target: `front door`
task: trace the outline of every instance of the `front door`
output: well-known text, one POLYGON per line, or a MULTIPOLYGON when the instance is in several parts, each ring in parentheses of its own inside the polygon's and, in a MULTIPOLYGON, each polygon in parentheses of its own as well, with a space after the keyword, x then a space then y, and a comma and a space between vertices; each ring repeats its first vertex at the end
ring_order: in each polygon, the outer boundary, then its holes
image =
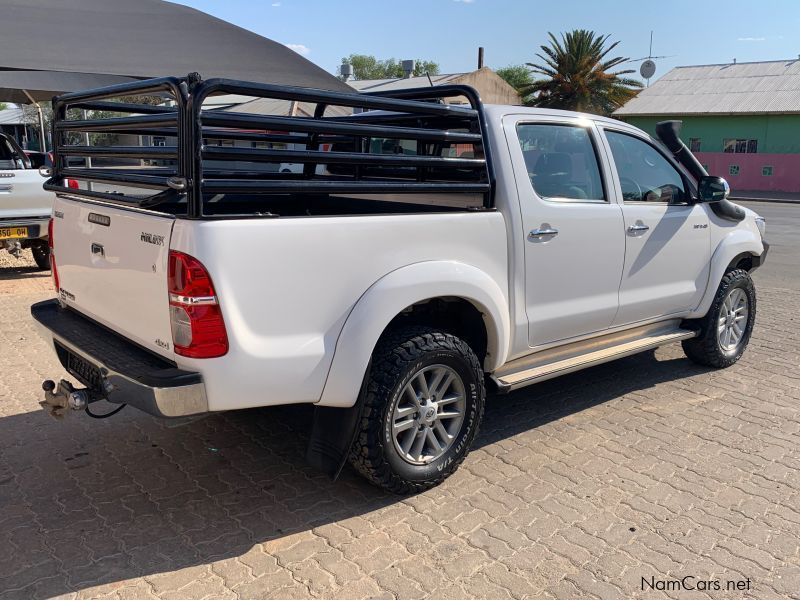
POLYGON ((624 261, 624 238, 619 234, 624 226, 620 207, 611 197, 603 178, 597 133, 593 124, 585 119, 537 119, 534 123, 520 119, 506 126, 512 152, 522 219, 522 230, 517 233, 524 238, 525 282, 526 311, 529 325, 529 346, 540 346, 601 331, 610 327, 618 309, 618 289, 624 261))
POLYGON ((706 288, 709 276, 710 248, 709 219, 704 205, 693 203, 687 180, 662 152, 647 139, 607 128, 605 134, 615 166, 616 176, 624 218, 626 253, 624 270, 619 292, 620 308, 613 325, 624 325, 688 311, 696 306, 706 288))

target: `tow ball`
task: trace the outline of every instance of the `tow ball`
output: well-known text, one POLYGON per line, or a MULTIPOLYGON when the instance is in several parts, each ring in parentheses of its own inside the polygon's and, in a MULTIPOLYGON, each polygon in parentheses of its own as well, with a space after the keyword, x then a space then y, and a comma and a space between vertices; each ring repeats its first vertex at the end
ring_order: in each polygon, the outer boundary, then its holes
POLYGON ((63 379, 57 384, 51 380, 47 380, 42 383, 42 388, 44 391, 45 399, 39 403, 52 416, 57 419, 63 419, 69 410, 78 411, 85 410, 90 402, 95 401, 89 389, 83 388, 79 389, 74 387, 69 381, 63 379))

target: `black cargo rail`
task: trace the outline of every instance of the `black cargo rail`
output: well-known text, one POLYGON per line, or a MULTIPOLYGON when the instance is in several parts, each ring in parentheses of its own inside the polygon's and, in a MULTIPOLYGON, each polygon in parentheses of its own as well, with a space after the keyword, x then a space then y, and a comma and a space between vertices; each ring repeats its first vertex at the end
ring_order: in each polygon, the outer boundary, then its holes
POLYGON ((165 203, 192 219, 211 215, 207 202, 231 197, 241 206, 252 206, 252 214, 264 214, 263 203, 271 198, 325 197, 334 202, 341 194, 382 201, 437 206, 437 199, 448 198, 441 206, 474 210, 493 207, 494 178, 483 107, 477 92, 469 86, 441 86, 386 93, 347 93, 219 79, 203 81, 195 73, 185 78, 162 78, 61 95, 54 99, 54 167, 45 189, 98 201, 152 208, 165 203), (221 93, 289 102, 292 116, 204 108, 204 101, 221 93), (294 116, 299 105, 313 106, 313 115, 294 116), (465 97, 469 105, 444 103, 454 97, 465 97), (157 102, 143 100, 143 96, 157 97, 157 102), (335 114, 324 116, 330 107, 335 114))

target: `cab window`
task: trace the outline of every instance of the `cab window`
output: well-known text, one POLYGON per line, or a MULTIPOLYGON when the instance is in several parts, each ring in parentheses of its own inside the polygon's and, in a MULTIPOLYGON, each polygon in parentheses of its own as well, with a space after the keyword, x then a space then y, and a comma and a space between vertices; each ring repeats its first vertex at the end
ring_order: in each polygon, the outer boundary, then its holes
POLYGON ((586 128, 564 124, 524 124, 517 125, 517 135, 533 189, 539 197, 546 199, 602 202, 607 200, 602 181, 597 157, 590 133, 586 128))
POLYGON ((640 138, 619 132, 606 130, 605 134, 608 141, 617 170, 624 202, 645 202, 679 204, 687 204, 688 198, 684 180, 680 173, 655 147, 640 138))

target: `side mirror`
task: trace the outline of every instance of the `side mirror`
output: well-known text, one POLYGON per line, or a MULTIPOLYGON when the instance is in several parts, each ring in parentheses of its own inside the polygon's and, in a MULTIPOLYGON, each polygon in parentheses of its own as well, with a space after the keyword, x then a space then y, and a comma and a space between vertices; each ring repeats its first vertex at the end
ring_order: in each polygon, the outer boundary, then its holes
POLYGON ((700 202, 708 203, 719 202, 726 200, 731 190, 728 183, 724 178, 716 176, 703 176, 698 183, 698 194, 700 202))

